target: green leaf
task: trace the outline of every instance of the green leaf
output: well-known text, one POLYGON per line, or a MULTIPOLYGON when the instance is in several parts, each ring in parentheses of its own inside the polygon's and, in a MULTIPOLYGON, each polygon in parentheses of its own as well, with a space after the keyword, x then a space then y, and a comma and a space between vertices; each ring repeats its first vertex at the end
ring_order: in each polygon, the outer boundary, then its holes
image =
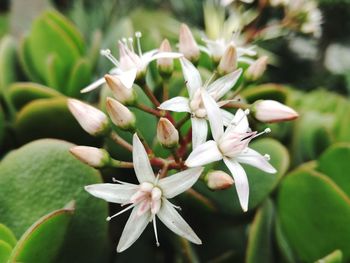
POLYGON ((278 251, 280 256, 279 258, 281 262, 282 263, 296 263, 295 256, 292 249, 281 228, 281 226, 279 218, 275 218, 275 234, 278 251))
POLYGON ((66 83, 65 91, 64 93, 69 96, 72 97, 78 97, 81 95, 80 90, 89 84, 91 80, 91 76, 92 74, 91 70, 91 66, 88 60, 86 59, 79 59, 75 65, 74 66, 71 72, 68 83, 66 83))
POLYGON ((62 244, 64 243, 64 238, 71 219, 74 212, 74 202, 70 203, 67 207, 54 211, 42 217, 26 230, 26 231, 22 236, 13 250, 9 262, 34 262, 38 263, 53 262, 57 256, 62 244))
POLYGON ((11 246, 12 247, 14 247, 15 246, 17 242, 16 238, 12 232, 9 228, 2 224, 0 224, 0 240, 5 242, 11 246))
POLYGON ((335 144, 326 150, 320 157, 317 163, 318 164, 316 169, 331 178, 350 198, 350 175, 345 171, 350 171, 350 144, 335 144))
POLYGON ((323 174, 313 171, 299 169, 286 176, 281 185, 278 196, 278 214, 280 221, 282 230, 292 248, 303 262, 312 262, 322 257, 335 249, 341 249, 344 253, 344 261, 350 260, 350 252, 349 248, 350 240, 350 228, 348 223, 350 219, 350 200, 346 195, 333 181, 323 174))
POLYGON ((5 117, 2 109, 0 106, 0 147, 1 145, 1 144, 5 134, 5 117))
POLYGON ((315 263, 342 263, 343 261, 343 255, 341 251, 340 250, 336 250, 334 251, 325 257, 316 261, 315 263))
POLYGON ((36 83, 28 82, 16 82, 18 83, 13 83, 9 88, 8 95, 12 103, 17 110, 19 110, 28 103, 34 100, 38 99, 49 98, 60 97, 63 95, 62 94, 50 88, 36 83))
POLYGON ((11 253, 12 249, 12 248, 9 244, 2 240, 0 240, 0 263, 7 263, 11 253))
POLYGON ((16 71, 15 67, 16 59, 16 43, 13 39, 13 38, 9 36, 6 36, 1 39, 0 46, 0 73, 1 71, 0 78, 0 94, 5 91, 10 83, 14 82, 16 78, 16 71))
POLYGON ((256 100, 265 99, 274 100, 278 101, 282 103, 285 103, 287 98, 287 91, 283 86, 276 84, 271 83, 269 84, 265 84, 248 88, 243 90, 241 93, 242 97, 243 97, 249 102, 247 103, 252 103, 256 101, 256 100))
POLYGON ((272 227, 274 215, 274 209, 272 201, 268 198, 261 207, 257 211, 250 227, 249 234, 248 243, 246 253, 246 263, 273 263, 274 261, 273 255, 272 232, 272 227))
POLYGON ((44 139, 32 142, 8 154, 0 164, 0 221, 7 225, 17 237, 21 237, 28 228, 35 223, 37 219, 53 211, 61 208, 71 200, 76 200, 76 209, 66 233, 63 246, 57 262, 106 262, 108 244, 107 223, 105 219, 107 215, 107 203, 90 195, 84 190, 84 186, 102 182, 99 172, 94 169, 83 164, 71 155, 69 151, 73 144, 58 140, 44 139))
POLYGON ((64 65, 63 65, 61 60, 58 56, 58 55, 54 53, 51 53, 47 55, 46 62, 46 79, 47 85, 59 91, 62 91, 64 86, 66 85, 65 82, 64 73, 64 65))
POLYGON ((15 131, 19 141, 21 144, 40 138, 55 138, 62 139, 81 144, 88 144, 99 142, 96 138, 91 136, 82 129, 67 107, 67 103, 66 98, 49 98, 47 99, 42 99, 33 101, 25 105, 18 114, 15 124, 15 131))

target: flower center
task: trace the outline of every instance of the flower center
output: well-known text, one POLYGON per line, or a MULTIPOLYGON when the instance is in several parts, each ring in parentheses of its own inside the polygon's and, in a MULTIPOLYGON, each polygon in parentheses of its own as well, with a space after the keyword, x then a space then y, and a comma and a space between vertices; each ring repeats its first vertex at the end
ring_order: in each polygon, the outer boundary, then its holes
POLYGON ((197 90, 194 95, 190 102, 190 108, 192 112, 193 115, 198 118, 205 118, 207 115, 206 109, 205 109, 202 98, 200 90, 197 90))
POLYGON ((159 211, 161 206, 161 202, 162 192, 160 188, 150 183, 146 182, 145 182, 140 185, 140 186, 139 190, 130 198, 130 202, 134 204, 135 205, 139 205, 138 212, 139 217, 150 210, 153 215, 157 214, 159 211))

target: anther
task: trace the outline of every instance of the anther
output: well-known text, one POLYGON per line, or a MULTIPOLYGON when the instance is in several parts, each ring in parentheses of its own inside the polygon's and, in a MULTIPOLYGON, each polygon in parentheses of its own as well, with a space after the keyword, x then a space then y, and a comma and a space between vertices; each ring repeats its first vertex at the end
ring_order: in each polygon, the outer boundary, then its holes
POLYGON ((249 109, 245 109, 244 112, 245 115, 249 115, 250 114, 250 110, 249 109))
POLYGON ((255 138, 261 135, 266 134, 271 132, 271 129, 270 128, 266 128, 265 130, 259 133, 252 137, 255 138))
POLYGON ((271 158, 269 154, 265 154, 264 157, 268 162, 271 158))
POLYGON ((115 66, 119 67, 119 63, 117 59, 112 55, 110 49, 103 49, 105 50, 101 50, 100 53, 103 57, 104 56, 112 62, 115 66))
POLYGON ((138 52, 140 57, 142 56, 142 52, 141 47, 140 39, 142 36, 141 32, 137 31, 135 34, 137 45, 138 52))

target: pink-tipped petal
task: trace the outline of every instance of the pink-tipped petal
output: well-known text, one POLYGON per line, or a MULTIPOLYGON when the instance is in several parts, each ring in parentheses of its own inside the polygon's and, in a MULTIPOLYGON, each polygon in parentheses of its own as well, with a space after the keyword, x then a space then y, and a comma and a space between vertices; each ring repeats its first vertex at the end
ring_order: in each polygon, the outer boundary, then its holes
POLYGON ((189 105, 189 101, 188 99, 184 97, 178 96, 179 97, 175 97, 162 103, 158 108, 162 110, 165 110, 177 112, 191 112, 189 105))

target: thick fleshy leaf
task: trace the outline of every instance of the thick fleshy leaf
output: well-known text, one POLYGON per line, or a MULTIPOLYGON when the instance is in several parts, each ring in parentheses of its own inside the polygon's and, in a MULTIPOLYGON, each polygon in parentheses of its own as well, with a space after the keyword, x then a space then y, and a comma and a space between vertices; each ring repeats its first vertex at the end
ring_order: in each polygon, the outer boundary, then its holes
POLYGON ((181 58, 180 61, 182 67, 182 71, 186 82, 186 86, 187 86, 190 98, 194 97, 195 92, 202 87, 202 82, 201 77, 199 72, 192 63, 188 60, 184 58, 181 58))
POLYGON ((172 198, 176 196, 190 188, 197 181, 203 170, 203 168, 201 167, 197 167, 195 168, 191 168, 186 170, 167 177, 160 180, 158 184, 161 189, 162 189, 163 195, 167 198, 172 198))
POLYGON ((249 103, 253 103, 258 100, 261 99, 266 99, 275 100, 285 104, 287 97, 287 90, 284 86, 276 84, 268 83, 269 84, 265 84, 257 86, 253 86, 243 90, 240 95, 245 98, 248 102, 249 103))
POLYGON ((222 97, 235 85, 242 73, 242 69, 239 69, 218 79, 214 82, 210 84, 207 90, 209 94, 213 97, 215 101, 217 101, 222 97))
POLYGON ((5 263, 9 261, 8 260, 10 256, 12 251, 12 247, 9 244, 2 240, 0 240, 0 261, 1 263, 5 263))
POLYGON ((2 224, 0 224, 0 239, 8 244, 12 247, 14 247, 15 246, 17 242, 16 238, 13 233, 9 228, 2 224))
POLYGON ((321 259, 318 260, 314 263, 343 263, 343 254, 341 250, 336 250, 321 259))
POLYGON ((189 101, 187 98, 178 96, 170 99, 162 103, 158 108, 164 110, 172 111, 177 112, 191 112, 189 105, 189 101))
POLYGON ((202 242, 201 241, 192 229, 175 209, 174 207, 167 199, 163 198, 162 201, 162 205, 160 210, 157 214, 157 215, 162 222, 171 230, 175 233, 183 237, 196 244, 201 244, 202 242))
POLYGON ((268 173, 276 173, 276 169, 266 160, 266 158, 256 151, 250 148, 247 148, 236 157, 235 158, 238 162, 248 164, 268 173))
POLYGON ((195 167, 205 165, 210 163, 213 162, 221 160, 223 158, 222 154, 219 150, 216 142, 212 140, 210 140, 196 147, 190 154, 187 159, 185 163, 188 167, 195 167))
POLYGON ((137 211, 138 213, 139 206, 135 206, 132 211, 126 224, 123 231, 117 247, 117 252, 121 252, 125 250, 131 246, 140 236, 148 224, 151 218, 151 214, 149 211, 142 215, 143 216, 138 216, 137 211))
POLYGON ((12 37, 10 36, 5 36, 1 39, 0 44, 0 73, 1 71, 0 78, 0 94, 4 92, 7 89, 8 85, 15 81, 16 77, 16 43, 12 37))
POLYGON ((210 125, 212 134, 215 141, 219 141, 224 132, 223 127, 223 122, 220 109, 219 107, 213 98, 204 90, 202 90, 202 97, 204 105, 205 106, 210 125))
POLYGON ((70 73, 69 79, 64 90, 64 94, 71 97, 79 97, 80 95, 80 89, 87 85, 91 80, 92 70, 92 66, 90 63, 90 61, 84 58, 80 58, 74 65, 70 73))
POLYGON ((153 183, 155 179, 154 173, 150 164, 148 156, 144 147, 137 135, 138 134, 134 134, 133 139, 133 158, 134 168, 137 178, 140 183, 147 182, 153 183))
POLYGON ((193 149, 197 148, 197 147, 205 142, 207 138, 208 128, 207 121, 204 119, 193 117, 191 118, 192 132, 192 145, 193 149))
POLYGON ((128 202, 133 194, 137 191, 138 187, 138 185, 126 184, 115 184, 105 183, 103 184, 96 184, 85 186, 85 190, 94 196, 103 199, 108 202, 123 204, 128 202))
POLYGON ((236 160, 224 158, 224 162, 230 171, 234 179, 234 183, 240 203, 241 207, 245 213, 248 209, 249 193, 249 185, 246 173, 240 164, 235 161, 236 160))

